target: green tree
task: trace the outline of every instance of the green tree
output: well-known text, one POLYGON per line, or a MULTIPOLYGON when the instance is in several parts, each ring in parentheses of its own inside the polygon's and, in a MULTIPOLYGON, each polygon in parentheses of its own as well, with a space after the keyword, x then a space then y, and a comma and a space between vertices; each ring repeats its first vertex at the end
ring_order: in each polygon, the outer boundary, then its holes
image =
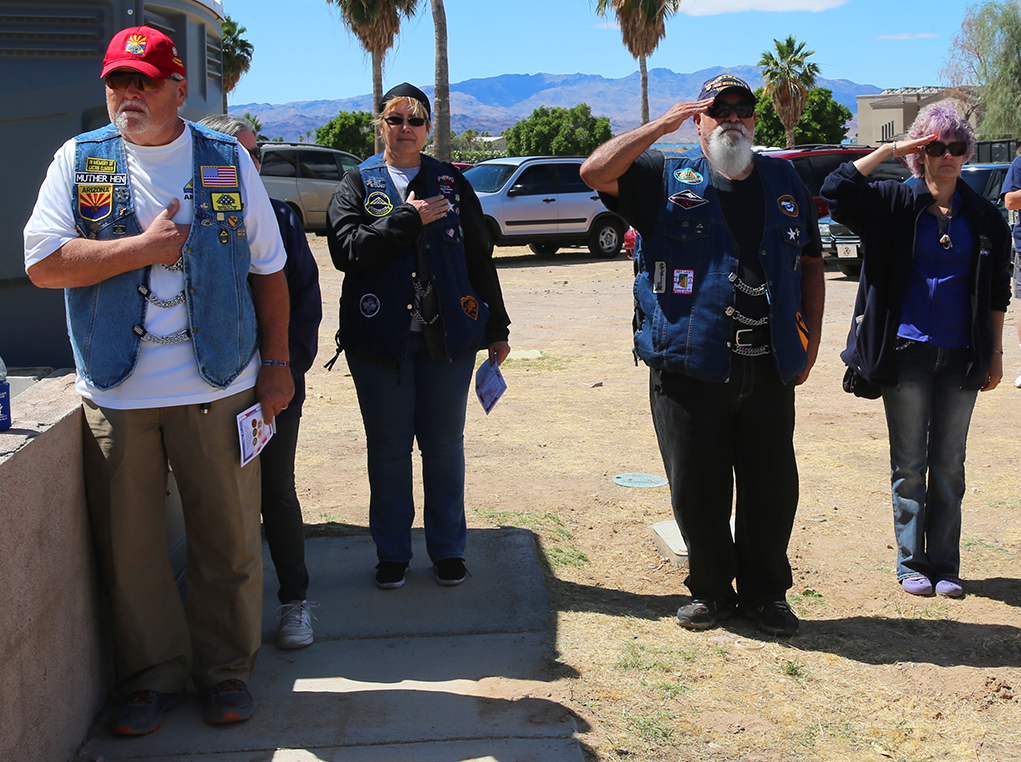
POLYGON ((561 156, 585 156, 612 137, 609 118, 605 117, 593 117, 589 106, 583 103, 569 109, 542 106, 534 110, 530 117, 517 123, 503 133, 507 140, 508 152, 511 156, 546 155, 561 156))
POLYGON ((816 64, 806 61, 815 51, 805 50, 805 43, 800 43, 790 34, 784 42, 774 39, 775 55, 768 51, 763 53, 758 64, 761 69, 766 93, 770 96, 778 116, 786 131, 787 147, 795 146, 795 128, 801 117, 809 90, 813 87, 820 70, 816 64))
MULTIPOLYGON (((833 99, 831 90, 822 87, 812 89, 807 96, 804 110, 794 133, 796 145, 815 144, 838 144, 845 138, 847 129, 846 123, 854 116, 849 109, 833 99)), ((774 147, 784 147, 787 143, 787 134, 786 129, 780 120, 773 102, 767 97, 763 88, 759 88, 755 94, 758 100, 756 108, 755 144, 774 147)))
POLYGON ((681 0, 597 0, 596 14, 604 17, 611 11, 616 15, 622 36, 622 41, 629 52, 640 64, 641 107, 640 119, 642 125, 649 121, 647 57, 653 53, 666 34, 665 20, 679 10, 681 0))
POLYGON ((342 112, 315 131, 315 143, 351 153, 363 159, 373 154, 374 148, 374 131, 372 123, 373 115, 368 112, 342 112))
POLYGON ((965 115, 979 114, 978 132, 981 139, 994 139, 1021 135, 1021 6, 1017 0, 982 2, 968 7, 960 31, 952 42, 949 57, 943 72, 944 81, 950 86, 949 94, 964 104, 965 115))
POLYGON ((239 26, 228 14, 221 26, 222 44, 222 99, 223 113, 227 114, 227 96, 237 85, 242 75, 249 70, 255 47, 241 36, 248 31, 244 26, 239 26))
POLYGON ((257 141, 267 141, 270 139, 265 135, 263 133, 264 125, 257 116, 247 111, 241 116, 245 119, 250 122, 255 129, 257 141))

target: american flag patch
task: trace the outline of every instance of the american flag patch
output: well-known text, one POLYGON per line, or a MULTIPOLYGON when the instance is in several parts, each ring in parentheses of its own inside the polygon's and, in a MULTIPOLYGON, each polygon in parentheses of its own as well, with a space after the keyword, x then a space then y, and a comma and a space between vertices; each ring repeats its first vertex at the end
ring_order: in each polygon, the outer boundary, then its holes
POLYGON ((203 187, 236 187, 238 184, 236 167, 231 166, 201 166, 201 181, 203 187))

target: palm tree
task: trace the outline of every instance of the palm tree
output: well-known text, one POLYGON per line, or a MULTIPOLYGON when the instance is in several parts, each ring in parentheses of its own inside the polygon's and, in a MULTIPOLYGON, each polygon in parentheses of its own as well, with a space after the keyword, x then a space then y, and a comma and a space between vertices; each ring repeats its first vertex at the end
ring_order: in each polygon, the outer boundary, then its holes
POLYGON ((447 32, 445 11, 443 0, 431 0, 435 34, 435 75, 433 104, 435 157, 441 161, 451 161, 450 106, 449 101, 449 78, 447 54, 447 32))
POLYGON ((641 123, 645 125, 649 120, 647 57, 651 55, 665 36, 665 20, 679 10, 681 0, 598 0, 596 10, 599 15, 605 17, 611 9, 616 16, 621 30, 623 44, 640 65, 641 91, 641 123))
POLYGON ((244 26, 240 26, 227 14, 221 28, 222 42, 222 99, 223 113, 227 114, 227 96, 237 85, 242 75, 249 70, 254 50, 254 46, 242 37, 247 30, 244 26))
MULTIPOLYGON (((373 111, 377 108, 383 94, 382 81, 383 61, 386 53, 393 47, 394 41, 400 29, 401 16, 410 17, 414 15, 417 9, 418 0, 326 0, 327 5, 336 5, 340 10, 343 24, 356 36, 366 51, 371 56, 373 84, 373 111)), ((382 151, 380 138, 376 135, 376 152, 382 151)))
POLYGON ((815 54, 815 50, 805 51, 805 43, 798 43, 790 34, 785 41, 774 40, 776 55, 768 51, 763 53, 758 65, 761 69, 766 92, 771 98, 778 116, 786 131, 788 149, 795 145, 794 132, 804 110, 808 92, 814 85, 820 70, 816 64, 807 62, 808 57, 815 54))

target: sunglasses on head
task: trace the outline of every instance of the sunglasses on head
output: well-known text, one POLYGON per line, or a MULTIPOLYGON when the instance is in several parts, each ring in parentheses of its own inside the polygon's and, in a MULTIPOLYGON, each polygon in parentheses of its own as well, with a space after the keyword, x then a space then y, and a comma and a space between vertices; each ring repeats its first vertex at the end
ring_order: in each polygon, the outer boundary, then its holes
POLYGON ((154 79, 148 76, 135 71, 113 72, 105 77, 106 84, 111 90, 124 91, 133 83, 137 89, 143 92, 152 92, 160 90, 172 79, 178 81, 174 76, 161 80, 154 79))
POLYGON ((414 127, 420 127, 425 125, 426 121, 424 118, 412 116, 406 118, 401 115, 391 115, 383 118, 383 121, 392 126, 401 126, 406 121, 409 126, 414 127))
POLYGON ((947 144, 938 141, 934 141, 924 146, 925 152, 930 156, 935 158, 942 157, 948 150, 952 156, 957 157, 963 156, 966 152, 968 147, 966 142, 961 141, 957 141, 947 144))
POLYGON ((731 104, 723 103, 715 103, 705 111, 707 116, 717 120, 728 118, 731 113, 735 113, 739 119, 747 119, 752 117, 755 112, 755 105, 744 103, 731 104))

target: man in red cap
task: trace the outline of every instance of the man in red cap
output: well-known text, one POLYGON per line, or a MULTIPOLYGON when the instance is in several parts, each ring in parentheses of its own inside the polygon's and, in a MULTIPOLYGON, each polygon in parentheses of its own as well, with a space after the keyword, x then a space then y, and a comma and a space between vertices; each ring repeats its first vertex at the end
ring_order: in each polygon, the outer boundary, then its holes
POLYGON ((237 416, 258 401, 267 424, 288 404, 294 389, 288 366, 288 300, 283 271, 285 255, 272 208, 248 154, 233 139, 183 120, 177 114, 187 95, 185 69, 173 41, 157 30, 143 25, 118 32, 109 45, 102 70, 111 125, 70 139, 56 153, 25 231, 26 271, 37 286, 63 289, 86 426, 84 444, 86 491, 103 577, 110 596, 116 677, 123 700, 113 711, 112 732, 129 736, 152 732, 162 725, 164 712, 181 703, 190 677, 198 690, 207 723, 237 722, 252 717, 253 701, 247 687, 261 641, 262 575, 259 511, 260 476, 258 459, 243 468, 237 416), (187 596, 182 603, 166 550, 165 503, 168 459, 180 490, 187 529, 187 596))

